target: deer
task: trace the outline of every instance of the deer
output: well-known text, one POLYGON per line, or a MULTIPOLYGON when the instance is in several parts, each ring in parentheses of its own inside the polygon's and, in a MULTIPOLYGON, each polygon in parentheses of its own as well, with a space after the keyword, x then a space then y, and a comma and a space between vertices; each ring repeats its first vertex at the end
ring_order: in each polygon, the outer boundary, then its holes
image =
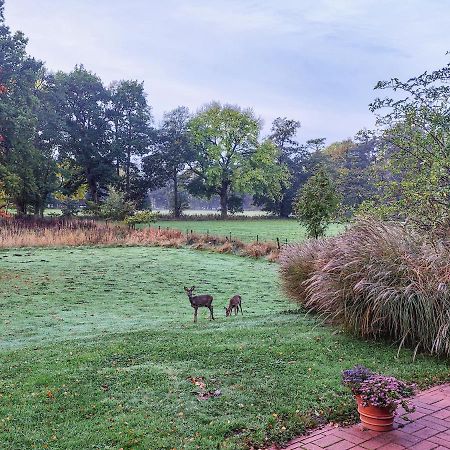
POLYGON ((215 320, 213 314, 213 305, 212 307, 213 296, 207 294, 194 296, 192 292, 196 289, 195 285, 190 288, 184 287, 184 289, 187 294, 192 307, 194 308, 194 323, 198 322, 197 321, 197 313, 199 307, 207 307, 210 311, 210 320, 215 320))
POLYGON ((233 309, 235 311, 235 315, 237 315, 240 309, 242 315, 243 315, 242 306, 242 299, 240 295, 235 295, 230 299, 228 307, 225 307, 226 317, 229 317, 232 313, 233 309))

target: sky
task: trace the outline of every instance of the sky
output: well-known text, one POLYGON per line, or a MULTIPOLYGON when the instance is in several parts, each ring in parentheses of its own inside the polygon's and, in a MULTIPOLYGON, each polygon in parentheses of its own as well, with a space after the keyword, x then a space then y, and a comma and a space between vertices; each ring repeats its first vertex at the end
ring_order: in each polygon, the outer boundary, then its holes
POLYGON ((385 93, 372 90, 377 81, 396 77, 406 79, 425 71, 443 67, 449 60, 448 25, 450 21, 450 0, 120 0, 6 0, 5 10, 6 20, 11 29, 23 31, 29 39, 28 51, 33 56, 44 61, 49 69, 69 71, 79 63, 100 76, 106 84, 120 79, 136 79, 144 82, 157 124, 164 113, 180 105, 188 106, 193 113, 204 104, 214 100, 252 108, 264 123, 263 132, 267 134, 274 117, 287 117, 302 122, 298 138, 302 142, 312 138, 325 137, 329 143, 354 136, 359 129, 374 127, 374 118, 367 105, 377 96, 385 93))

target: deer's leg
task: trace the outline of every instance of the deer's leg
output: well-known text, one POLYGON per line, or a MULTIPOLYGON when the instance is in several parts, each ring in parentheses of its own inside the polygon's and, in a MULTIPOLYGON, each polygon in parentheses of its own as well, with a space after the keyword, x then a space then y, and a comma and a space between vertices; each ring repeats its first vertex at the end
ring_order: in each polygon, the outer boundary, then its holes
POLYGON ((240 306, 241 315, 243 315, 242 304, 238 305, 240 306))
POLYGON ((210 320, 213 319, 211 320, 215 320, 213 314, 213 306, 211 305, 208 307, 210 311, 210 320))
POLYGON ((239 310, 239 308, 237 305, 234 309, 235 311, 235 315, 237 315, 239 310))
POLYGON ((194 323, 198 322, 197 321, 197 315, 198 309, 196 306, 194 309, 194 323))

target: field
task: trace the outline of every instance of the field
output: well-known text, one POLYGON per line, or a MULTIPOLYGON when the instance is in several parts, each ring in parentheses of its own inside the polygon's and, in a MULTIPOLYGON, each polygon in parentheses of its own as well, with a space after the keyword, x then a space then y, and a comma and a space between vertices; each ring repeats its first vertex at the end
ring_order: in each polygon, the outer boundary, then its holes
POLYGON ((360 341, 320 324, 296 309, 279 291, 277 265, 260 260, 181 249, 125 247, 121 248, 91 248, 12 250, 0 252, 0 441, 2 450, 38 448, 59 449, 235 449, 270 440, 285 440, 301 431, 319 414, 324 420, 348 418, 354 408, 351 396, 340 385, 340 371, 357 363, 425 385, 448 377, 449 363, 420 355, 412 362, 412 352, 404 349, 397 358, 397 348, 381 344, 360 341), (197 325, 192 323, 193 312, 182 286, 193 284, 214 295, 216 320, 210 322, 202 309, 197 325), (235 293, 242 294, 244 315, 225 319, 223 309, 228 298, 235 293), (220 396, 200 401, 197 396, 204 381, 206 391, 220 390, 220 396))
MULTIPOLYGON (((295 220, 291 219, 254 219, 250 220, 233 220, 225 221, 213 220, 197 221, 193 220, 171 221, 160 221, 151 226, 160 226, 164 228, 168 227, 190 232, 191 231, 213 235, 229 236, 231 232, 232 239, 236 238, 246 242, 256 241, 257 235, 260 241, 276 241, 277 236, 281 243, 289 242, 287 243, 298 242, 304 240, 306 235, 306 229, 295 220)), ((344 229, 345 225, 339 224, 332 224, 328 230, 328 235, 333 235, 344 229)))

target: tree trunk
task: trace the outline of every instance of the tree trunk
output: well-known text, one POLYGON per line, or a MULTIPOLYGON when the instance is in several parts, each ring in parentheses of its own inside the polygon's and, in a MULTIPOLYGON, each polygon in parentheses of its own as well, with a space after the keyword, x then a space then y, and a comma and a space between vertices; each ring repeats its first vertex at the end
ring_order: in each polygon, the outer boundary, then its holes
POLYGON ((127 149, 127 154, 126 173, 126 183, 125 192, 128 198, 129 195, 130 187, 130 175, 131 155, 131 151, 129 147, 127 149))
POLYGON ((286 195, 282 195, 279 206, 279 217, 282 218, 288 218, 292 210, 292 207, 290 203, 290 198, 286 195))
POLYGON ((173 185, 174 205, 174 217, 178 219, 181 215, 181 202, 179 201, 178 194, 178 179, 176 169, 173 174, 173 179, 174 187, 173 185))
POLYGON ((96 204, 98 204, 99 199, 98 198, 98 194, 97 185, 95 180, 89 172, 86 177, 88 182, 90 197, 91 195, 91 200, 96 204))
POLYGON ((27 205, 23 202, 21 201, 17 201, 15 202, 16 206, 16 211, 19 216, 23 216, 26 215, 27 211, 27 205))
POLYGON ((222 181, 222 185, 220 191, 220 200, 221 212, 221 216, 222 220, 227 218, 228 210, 228 184, 226 181, 222 181))

